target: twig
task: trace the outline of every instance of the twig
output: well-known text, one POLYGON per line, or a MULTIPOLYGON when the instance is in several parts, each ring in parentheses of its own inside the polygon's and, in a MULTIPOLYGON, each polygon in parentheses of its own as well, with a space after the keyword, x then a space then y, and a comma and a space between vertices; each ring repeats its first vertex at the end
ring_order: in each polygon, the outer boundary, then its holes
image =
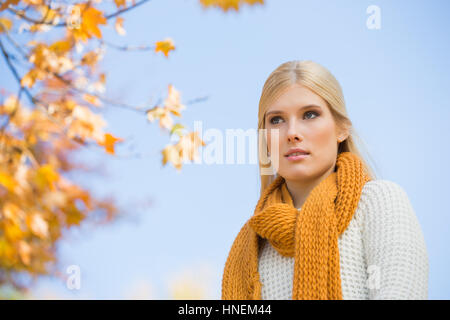
MULTIPOLYGON (((53 24, 53 22, 47 22, 44 20, 39 21, 28 16, 23 13, 22 12, 12 8, 8 7, 8 11, 12 12, 13 13, 19 17, 29 22, 31 22, 37 25, 41 25, 42 24, 47 25, 51 25, 57 27, 66 27, 68 22, 64 22, 53 24)), ((104 17, 108 20, 114 17, 123 13, 139 6, 145 3, 150 0, 140 0, 142 1, 136 3, 133 5, 119 10, 115 12, 105 16, 104 17)))

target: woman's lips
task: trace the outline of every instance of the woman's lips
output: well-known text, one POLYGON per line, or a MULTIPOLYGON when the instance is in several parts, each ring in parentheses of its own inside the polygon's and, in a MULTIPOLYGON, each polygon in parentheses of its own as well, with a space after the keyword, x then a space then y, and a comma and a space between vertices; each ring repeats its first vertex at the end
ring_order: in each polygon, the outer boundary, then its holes
POLYGON ((290 161, 296 161, 304 159, 310 155, 308 154, 300 154, 302 155, 289 156, 285 157, 290 161))

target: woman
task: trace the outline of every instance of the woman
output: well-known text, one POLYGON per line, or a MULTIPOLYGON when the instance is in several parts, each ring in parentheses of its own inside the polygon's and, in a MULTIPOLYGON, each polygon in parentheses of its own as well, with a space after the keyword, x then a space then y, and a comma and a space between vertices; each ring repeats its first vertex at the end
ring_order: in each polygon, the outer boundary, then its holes
POLYGON ((222 283, 222 299, 387 299, 428 299, 428 257, 424 237, 407 194, 399 185, 391 181, 376 179, 373 171, 363 159, 355 143, 357 136, 347 115, 342 89, 333 75, 324 67, 311 61, 291 61, 282 64, 270 74, 264 85, 259 105, 258 128, 265 132, 260 142, 261 195, 253 214, 241 229, 232 246, 225 265, 222 283))

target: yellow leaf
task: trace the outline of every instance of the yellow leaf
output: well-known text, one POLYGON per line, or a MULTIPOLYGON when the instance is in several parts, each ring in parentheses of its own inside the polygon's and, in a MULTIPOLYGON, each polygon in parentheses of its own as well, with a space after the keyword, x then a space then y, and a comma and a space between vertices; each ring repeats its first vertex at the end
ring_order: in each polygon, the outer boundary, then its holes
POLYGON ((25 265, 29 265, 30 263, 31 250, 31 246, 26 242, 22 240, 20 241, 19 242, 18 249, 20 258, 25 265))
POLYGON ((7 32, 8 31, 12 28, 12 21, 6 18, 0 18, 0 33, 4 32, 6 28, 7 32))
POLYGON ((79 225, 81 221, 85 216, 72 202, 65 211, 66 211, 67 214, 66 217, 66 222, 69 226, 72 225, 79 225))
POLYGON ((104 141, 102 142, 98 142, 99 145, 104 146, 106 151, 111 154, 114 154, 114 147, 115 143, 119 142, 124 141, 123 139, 115 137, 112 135, 108 133, 107 132, 104 136, 104 141))
POLYGON ((78 135, 83 139, 86 138, 93 138, 94 140, 103 141, 104 139, 104 133, 102 129, 106 125, 106 121, 98 114, 93 113, 89 108, 78 105, 76 105, 72 112, 72 117, 71 124, 69 128, 67 133, 69 138, 72 138, 78 135))
POLYGON ((19 225, 11 222, 12 221, 5 221, 4 226, 4 232, 5 236, 9 241, 13 242, 22 239, 23 235, 23 233, 19 225))
POLYGON ((120 6, 126 7, 126 0, 114 0, 115 3, 117 7, 118 8, 122 7, 120 6))
POLYGON ((67 40, 61 40, 55 42, 51 45, 50 45, 49 49, 59 54, 60 54, 64 53, 68 51, 72 48, 72 44, 67 40))
POLYGON ((174 134, 174 133, 180 136, 183 136, 182 131, 185 127, 182 125, 178 123, 172 127, 170 133, 170 134, 174 134))
POLYGON ((84 94, 83 97, 84 100, 92 104, 92 105, 99 106, 101 105, 101 103, 100 101, 96 96, 88 94, 84 94))
POLYGON ((32 232, 39 237, 43 239, 47 238, 48 236, 48 225, 40 213, 35 213, 30 216, 26 217, 28 218, 28 224, 32 232))
POLYGON ((99 59, 99 55, 95 52, 94 51, 90 51, 83 55, 81 62, 83 65, 87 65, 92 67, 97 63, 99 59))
POLYGON ((102 37, 101 31, 98 26, 100 24, 107 25, 107 19, 103 16, 103 12, 98 10, 93 7, 85 8, 87 4, 79 4, 74 7, 76 12, 81 12, 81 22, 79 25, 77 24, 70 28, 72 31, 75 39, 85 41, 95 35, 98 39, 102 37))
POLYGON ((264 4, 264 0, 200 0, 200 2, 204 8, 206 8, 210 6, 214 6, 220 8, 224 11, 226 12, 231 9, 233 9, 238 12, 240 4, 247 3, 251 5, 255 4, 256 3, 264 4))
POLYGON ((182 160, 180 156, 180 153, 177 147, 173 145, 168 145, 167 147, 162 150, 162 155, 163 157, 162 162, 165 166, 167 162, 171 162, 174 166, 176 169, 180 170, 182 166, 182 160))
POLYGON ((125 36, 126 32, 124 28, 123 27, 123 23, 124 19, 120 17, 117 17, 115 24, 115 29, 118 34, 123 36, 124 34, 125 36))
POLYGON ((172 128, 173 124, 173 120, 168 112, 165 112, 160 118, 160 123, 159 121, 160 128, 164 128, 169 130, 172 128))
POLYGON ((182 159, 183 160, 198 160, 198 155, 197 148, 201 146, 205 146, 206 145, 198 136, 197 132, 192 132, 188 134, 181 137, 180 138, 180 142, 179 140, 178 144, 180 151, 180 155, 182 159))
POLYGON ((100 78, 99 79, 102 84, 105 84, 106 82, 106 75, 105 73, 101 73, 100 76, 100 78))
POLYGON ((171 38, 167 38, 162 41, 157 41, 156 43, 155 52, 162 51, 167 58, 170 50, 175 50, 175 47, 172 39, 171 38))
POLYGON ((11 4, 16 5, 18 4, 20 0, 7 0, 1 4, 0 7, 0 11, 5 10, 3 9, 9 8, 7 7, 11 4))
POLYGON ((36 183, 39 187, 44 188, 48 186, 51 190, 55 190, 54 183, 54 182, 59 180, 59 176, 57 172, 54 171, 52 166, 49 164, 45 164, 45 165, 38 167, 40 168, 36 171, 35 180, 36 183))
POLYGON ((9 114, 13 113, 16 109, 16 108, 20 108, 20 103, 17 99, 17 96, 15 95, 9 95, 8 97, 3 104, 4 105, 0 105, 0 112, 3 114, 9 114))
POLYGON ((9 201, 3 205, 3 211, 4 217, 8 219, 14 223, 14 224, 19 225, 21 224, 25 216, 25 213, 15 204, 9 201))
POLYGON ((28 87, 30 88, 34 85, 35 81, 35 74, 34 69, 31 69, 25 74, 21 80, 21 86, 28 87))
POLYGON ((10 242, 5 239, 0 238, 0 260, 6 264, 6 266, 13 266, 14 264, 15 250, 11 244, 10 243, 10 242))
POLYGON ((173 85, 169 84, 168 89, 168 96, 164 103, 164 107, 168 109, 169 111, 177 116, 181 116, 180 112, 186 108, 185 106, 180 103, 180 95, 179 91, 176 90, 173 85))
POLYGON ((4 172, 0 172, 0 184, 4 186, 7 189, 12 192, 14 192, 15 186, 18 184, 10 174, 4 172))
POLYGON ((158 106, 155 107, 147 111, 147 119, 151 122, 152 122, 156 119, 158 119, 165 114, 165 113, 164 109, 158 106))

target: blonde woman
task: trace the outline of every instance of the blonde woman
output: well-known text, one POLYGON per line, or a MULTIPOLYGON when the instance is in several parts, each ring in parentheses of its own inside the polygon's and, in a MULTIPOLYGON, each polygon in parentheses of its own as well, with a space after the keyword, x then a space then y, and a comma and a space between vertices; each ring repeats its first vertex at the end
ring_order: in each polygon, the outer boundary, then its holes
POLYGON ((428 257, 424 237, 409 198, 401 186, 389 180, 377 179, 373 170, 363 158, 356 143, 357 135, 348 116, 341 87, 333 75, 324 67, 312 61, 289 61, 281 65, 270 74, 263 87, 259 105, 258 128, 260 132, 259 151, 261 183, 261 194, 254 211, 234 240, 225 265, 222 282, 222 299, 318 299, 322 300, 359 299, 428 299, 428 257))

